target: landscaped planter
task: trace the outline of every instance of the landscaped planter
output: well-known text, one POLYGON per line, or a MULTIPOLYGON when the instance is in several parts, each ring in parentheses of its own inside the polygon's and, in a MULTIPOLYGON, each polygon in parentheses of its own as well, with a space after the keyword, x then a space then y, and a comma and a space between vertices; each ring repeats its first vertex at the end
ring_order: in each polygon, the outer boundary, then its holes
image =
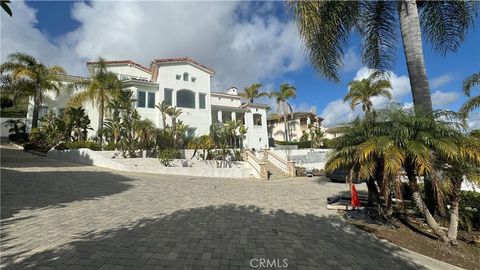
POLYGON ((57 150, 52 150, 47 153, 47 157, 80 164, 91 165, 117 170, 146 173, 180 175, 204 177, 233 178, 253 178, 254 172, 242 162, 229 162, 194 160, 175 160, 171 163, 176 167, 164 167, 157 158, 124 158, 117 156, 114 158, 116 151, 95 151, 83 148, 81 149, 57 150))

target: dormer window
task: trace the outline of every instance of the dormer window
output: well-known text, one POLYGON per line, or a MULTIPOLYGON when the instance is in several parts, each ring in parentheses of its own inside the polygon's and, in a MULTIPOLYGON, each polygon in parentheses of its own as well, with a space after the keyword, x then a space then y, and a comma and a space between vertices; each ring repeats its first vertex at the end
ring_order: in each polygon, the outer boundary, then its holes
POLYGON ((176 79, 179 80, 180 80, 182 76, 180 74, 176 74, 176 79))
POLYGON ((183 79, 184 81, 188 81, 189 79, 189 75, 186 71, 183 75, 183 79))
POLYGON ((191 82, 196 82, 196 77, 191 77, 191 82))

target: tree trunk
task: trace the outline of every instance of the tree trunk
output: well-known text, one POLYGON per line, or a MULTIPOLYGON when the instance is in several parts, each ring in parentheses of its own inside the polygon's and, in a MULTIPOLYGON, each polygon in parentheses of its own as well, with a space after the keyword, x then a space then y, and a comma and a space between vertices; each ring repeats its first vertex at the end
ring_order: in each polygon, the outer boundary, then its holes
POLYGON ((432 105, 430 89, 429 87, 424 60, 421 36, 421 32, 416 1, 410 0, 399 1, 399 10, 401 33, 408 70, 415 111, 418 113, 432 113, 432 105))
POLYGON ((103 141, 103 128, 104 110, 104 99, 102 98, 100 98, 99 111, 99 120, 98 125, 97 134, 99 138, 100 145, 102 145, 103 141))
POLYGON ((459 203, 461 184, 462 182, 462 178, 455 178, 457 179, 452 179, 452 201, 450 217, 450 222, 448 231, 447 235, 452 245, 458 245, 457 238, 458 227, 459 217, 459 203))
POLYGON ((285 102, 283 105, 284 105, 284 115, 285 131, 285 142, 288 142, 289 138, 288 133, 288 113, 285 102))
POLYGON ((162 120, 163 128, 165 131, 166 127, 166 116, 163 112, 162 115, 162 120))
POLYGON ((39 114, 41 103, 41 92, 40 85, 38 84, 36 84, 34 98, 34 104, 32 116, 32 128, 37 128, 38 126, 39 114))
POLYGON ((375 205, 375 203, 380 204, 381 204, 379 193, 378 189, 373 178, 369 178, 366 183, 367 184, 368 192, 368 205, 371 206, 375 205))
MULTIPOLYGON (((421 32, 416 1, 412 0, 398 1, 398 8, 399 12, 401 33, 409 76, 411 89, 413 98, 414 108, 417 114, 429 114, 433 111, 431 96, 425 65, 421 37, 421 32)), ((436 206, 434 189, 429 176, 425 177, 425 198, 429 210, 434 216, 436 206)))
POLYGON ((418 188, 417 180, 414 171, 413 166, 407 161, 405 169, 407 176, 409 180, 410 186, 412 193, 412 198, 416 206, 420 212, 426 220, 426 221, 429 226, 434 232, 442 241, 449 242, 449 240, 446 234, 441 228, 428 210, 419 193, 418 188))

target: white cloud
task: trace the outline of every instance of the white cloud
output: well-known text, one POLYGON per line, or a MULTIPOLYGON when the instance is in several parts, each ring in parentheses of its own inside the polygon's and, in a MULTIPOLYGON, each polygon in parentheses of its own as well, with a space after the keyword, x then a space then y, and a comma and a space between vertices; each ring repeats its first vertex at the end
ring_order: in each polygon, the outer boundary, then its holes
POLYGON ((432 89, 436 89, 443 86, 452 81, 453 81, 454 78, 452 74, 450 73, 448 73, 441 76, 434 78, 430 80, 430 85, 432 89))
POLYGON ((188 56, 217 71, 212 81, 212 90, 221 91, 230 86, 236 86, 240 89, 254 82, 261 82, 280 77, 288 72, 298 70, 306 64, 299 36, 294 22, 280 20, 268 13, 272 8, 272 3, 214 2, 130 2, 126 6, 114 1, 80 2, 74 4, 71 13, 74 19, 81 23, 78 28, 58 39, 58 43, 52 43, 39 31, 34 28, 36 21, 34 10, 23 3, 15 1, 11 4, 16 14, 11 20, 6 16, 2 16, 2 62, 8 53, 19 51, 31 54, 48 64, 58 64, 64 66, 70 73, 86 75, 85 62, 101 56, 110 59, 130 59, 148 67, 152 59, 188 56))
POLYGON ((307 103, 303 102, 299 104, 292 104, 292 108, 294 112, 312 112, 316 113, 317 112, 317 108, 315 105, 311 105, 307 103))
POLYGON ((66 68, 68 72, 77 73, 86 68, 72 53, 65 50, 60 46, 49 41, 45 35, 34 27, 37 23, 36 15, 36 11, 28 6, 22 1, 14 1, 9 5, 14 13, 13 17, 9 17, 2 11, 0 16, 1 24, 0 59, 3 63, 9 54, 15 52, 23 52, 33 56, 46 65, 59 65, 66 68))
POLYGON ((360 56, 358 55, 353 47, 350 47, 345 54, 344 58, 344 62, 343 71, 347 73, 360 69, 362 66, 362 61, 360 56))
POLYGON ((349 122, 356 118, 358 115, 362 115, 363 113, 359 107, 355 108, 355 110, 351 109, 349 104, 345 102, 341 99, 336 99, 338 100, 333 101, 328 104, 320 115, 325 120, 321 123, 326 127, 332 127, 340 124, 349 122))
MULTIPOLYGON (((321 116, 325 119, 323 123, 326 126, 332 126, 351 121, 358 115, 362 114, 361 106, 357 106, 353 112, 348 103, 344 103, 342 99, 337 99, 337 100, 330 102, 325 108, 321 114, 321 116)), ((373 97, 372 102, 375 109, 383 108, 392 102, 402 103, 404 99, 410 92, 410 84, 409 79, 406 75, 399 76, 392 72, 389 74, 392 87, 391 94, 392 92, 392 100, 389 100, 385 97, 373 97)), ((356 74, 353 80, 360 80, 369 77, 373 71, 363 66, 356 74)))
POLYGON ((435 91, 432 95, 432 102, 433 106, 437 108, 442 107, 446 105, 450 104, 456 101, 459 97, 459 93, 455 92, 449 92, 435 91))
POLYGON ((470 114, 467 120, 468 125, 472 130, 476 129, 480 129, 480 112, 476 111, 471 113, 470 114))

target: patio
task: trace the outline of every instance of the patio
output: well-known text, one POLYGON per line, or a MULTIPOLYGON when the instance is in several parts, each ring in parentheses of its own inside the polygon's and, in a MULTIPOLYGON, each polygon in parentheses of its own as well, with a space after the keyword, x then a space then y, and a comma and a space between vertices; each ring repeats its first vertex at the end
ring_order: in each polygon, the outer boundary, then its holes
POLYGON ((400 248, 371 236, 346 224, 331 211, 326 210, 326 197, 346 190, 346 185, 327 182, 324 178, 300 178, 263 182, 256 180, 247 180, 189 177, 121 172, 90 166, 81 166, 31 155, 20 151, 2 147, 1 232, 2 268, 9 269, 39 268, 44 269, 253 269, 251 259, 288 259, 288 269, 383 269, 387 264, 390 269, 453 269, 449 265, 400 248))

